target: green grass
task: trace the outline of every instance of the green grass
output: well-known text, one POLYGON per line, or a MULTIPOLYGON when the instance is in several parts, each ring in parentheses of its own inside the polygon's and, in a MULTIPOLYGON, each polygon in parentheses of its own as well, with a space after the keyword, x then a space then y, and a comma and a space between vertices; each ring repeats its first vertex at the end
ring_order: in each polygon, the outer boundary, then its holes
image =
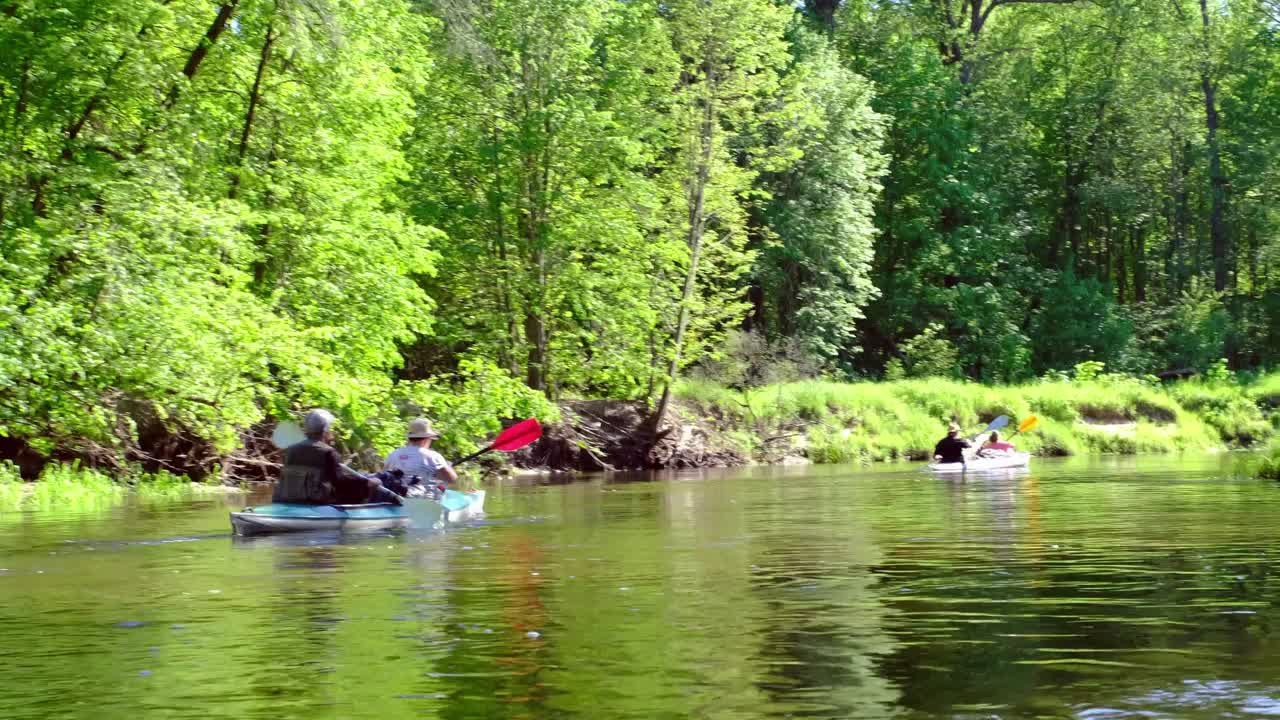
POLYGON ((138 468, 132 468, 118 477, 99 470, 83 467, 77 463, 49 463, 34 482, 23 482, 16 466, 4 460, 0 465, 0 510, 42 509, 55 507, 78 510, 94 510, 118 504, 130 493, 149 499, 187 496, 205 490, 221 492, 221 486, 205 486, 193 483, 189 479, 165 472, 147 473, 138 468))
POLYGON ((829 463, 927 458, 949 421, 956 420, 972 435, 1002 413, 1013 418, 1005 436, 1022 420, 1033 414, 1040 419, 1035 429, 1013 439, 1020 448, 1044 455, 1100 453, 1175 452, 1248 445, 1266 439, 1276 432, 1250 393, 1279 384, 1273 376, 1246 389, 1235 384, 1189 382, 1166 388, 1132 378, 1106 376, 1085 382, 1042 382, 1012 386, 990 386, 932 378, 880 383, 843 383, 815 380, 781 384, 740 392, 703 381, 686 381, 678 387, 678 397, 698 415, 719 424, 729 437, 743 438, 743 449, 765 462, 779 455, 804 453, 814 462, 829 463), (760 447, 759 438, 778 435, 784 429, 801 436, 790 448, 760 447))
POLYGON ((1264 454, 1260 462, 1255 471, 1256 477, 1263 479, 1280 480, 1280 443, 1272 446, 1268 452, 1264 454))
POLYGON ((1263 415, 1249 389, 1242 390, 1240 386, 1230 383, 1208 381, 1204 382, 1193 381, 1176 384, 1168 393, 1185 408, 1202 418, 1214 428, 1223 439, 1236 445, 1247 446, 1269 437, 1275 430, 1263 415))
POLYGON ((1273 428, 1280 430, 1280 371, 1259 378, 1247 386, 1245 390, 1247 396, 1257 405, 1270 413, 1273 428))

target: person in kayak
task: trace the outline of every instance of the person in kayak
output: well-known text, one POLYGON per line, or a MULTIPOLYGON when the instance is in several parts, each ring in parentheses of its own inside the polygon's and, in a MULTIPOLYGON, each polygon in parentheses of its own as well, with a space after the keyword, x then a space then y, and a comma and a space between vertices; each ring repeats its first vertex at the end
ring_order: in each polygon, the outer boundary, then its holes
POLYGON ((997 431, 992 431, 989 437, 979 450, 978 454, 985 457, 996 456, 1014 451, 1015 447, 1012 443, 1001 441, 997 431))
POLYGON ((430 421, 423 419, 416 419, 409 424, 407 432, 407 444, 391 452, 384 461, 384 471, 390 472, 401 471, 406 478, 417 476, 424 482, 432 482, 440 475, 448 484, 457 483, 457 473, 440 453, 430 448, 432 441, 440 436, 439 432, 431 427, 430 421))
POLYGON ((960 428, 954 421, 949 427, 947 436, 936 444, 933 455, 936 460, 943 463, 965 463, 964 450, 972 447, 968 441, 959 437, 960 428))
POLYGON ((400 498, 384 488, 376 478, 369 478, 354 472, 344 465, 339 454, 331 445, 334 416, 326 410, 314 409, 304 417, 304 431, 306 439, 286 448, 280 476, 273 493, 272 502, 277 503, 323 505, 332 504, 360 504, 368 502, 386 502, 401 505, 400 498))

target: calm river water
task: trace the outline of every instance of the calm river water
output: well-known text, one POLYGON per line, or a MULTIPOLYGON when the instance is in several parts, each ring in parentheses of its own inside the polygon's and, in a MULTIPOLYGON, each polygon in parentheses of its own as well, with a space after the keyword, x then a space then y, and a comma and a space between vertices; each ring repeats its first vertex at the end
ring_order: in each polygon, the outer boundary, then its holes
POLYGON ((487 520, 443 531, 355 536, 312 535, 246 540, 230 538, 227 511, 243 498, 130 504, 84 513, 0 512, 0 717, 7 718, 790 718, 1211 718, 1280 715, 1280 576, 1280 483, 1232 479, 1228 459, 1196 456, 1037 461, 1032 472, 965 481, 933 477, 907 466, 782 468, 583 480, 557 486, 514 480, 490 488, 487 520))

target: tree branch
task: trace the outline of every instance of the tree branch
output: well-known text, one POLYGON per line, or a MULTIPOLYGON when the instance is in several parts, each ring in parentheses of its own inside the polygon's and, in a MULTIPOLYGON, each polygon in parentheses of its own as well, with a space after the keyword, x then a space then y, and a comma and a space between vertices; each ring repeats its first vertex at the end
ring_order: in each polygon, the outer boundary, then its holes
POLYGON ((980 27, 985 24, 991 13, 996 7, 1005 5, 1016 4, 1072 4, 1078 0, 995 0, 982 12, 980 23, 980 27))
MULTIPOLYGON (((190 54, 182 72, 188 82, 193 80, 209 51, 217 41, 225 29, 227 24, 237 7, 239 0, 227 0, 219 8, 217 15, 204 35, 190 54)), ((175 105, 181 92, 181 87, 178 81, 171 86, 164 103, 164 109, 170 109, 175 105)))

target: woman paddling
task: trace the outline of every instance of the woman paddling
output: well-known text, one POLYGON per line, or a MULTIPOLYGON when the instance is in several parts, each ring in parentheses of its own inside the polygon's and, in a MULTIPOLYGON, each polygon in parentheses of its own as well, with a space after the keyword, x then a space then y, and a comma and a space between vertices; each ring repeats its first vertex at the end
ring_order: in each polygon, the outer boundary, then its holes
POLYGON ((992 431, 988 439, 981 447, 978 452, 978 456, 987 457, 1001 455, 1013 452, 1015 448, 1011 442, 1001 442, 997 431, 992 431))

